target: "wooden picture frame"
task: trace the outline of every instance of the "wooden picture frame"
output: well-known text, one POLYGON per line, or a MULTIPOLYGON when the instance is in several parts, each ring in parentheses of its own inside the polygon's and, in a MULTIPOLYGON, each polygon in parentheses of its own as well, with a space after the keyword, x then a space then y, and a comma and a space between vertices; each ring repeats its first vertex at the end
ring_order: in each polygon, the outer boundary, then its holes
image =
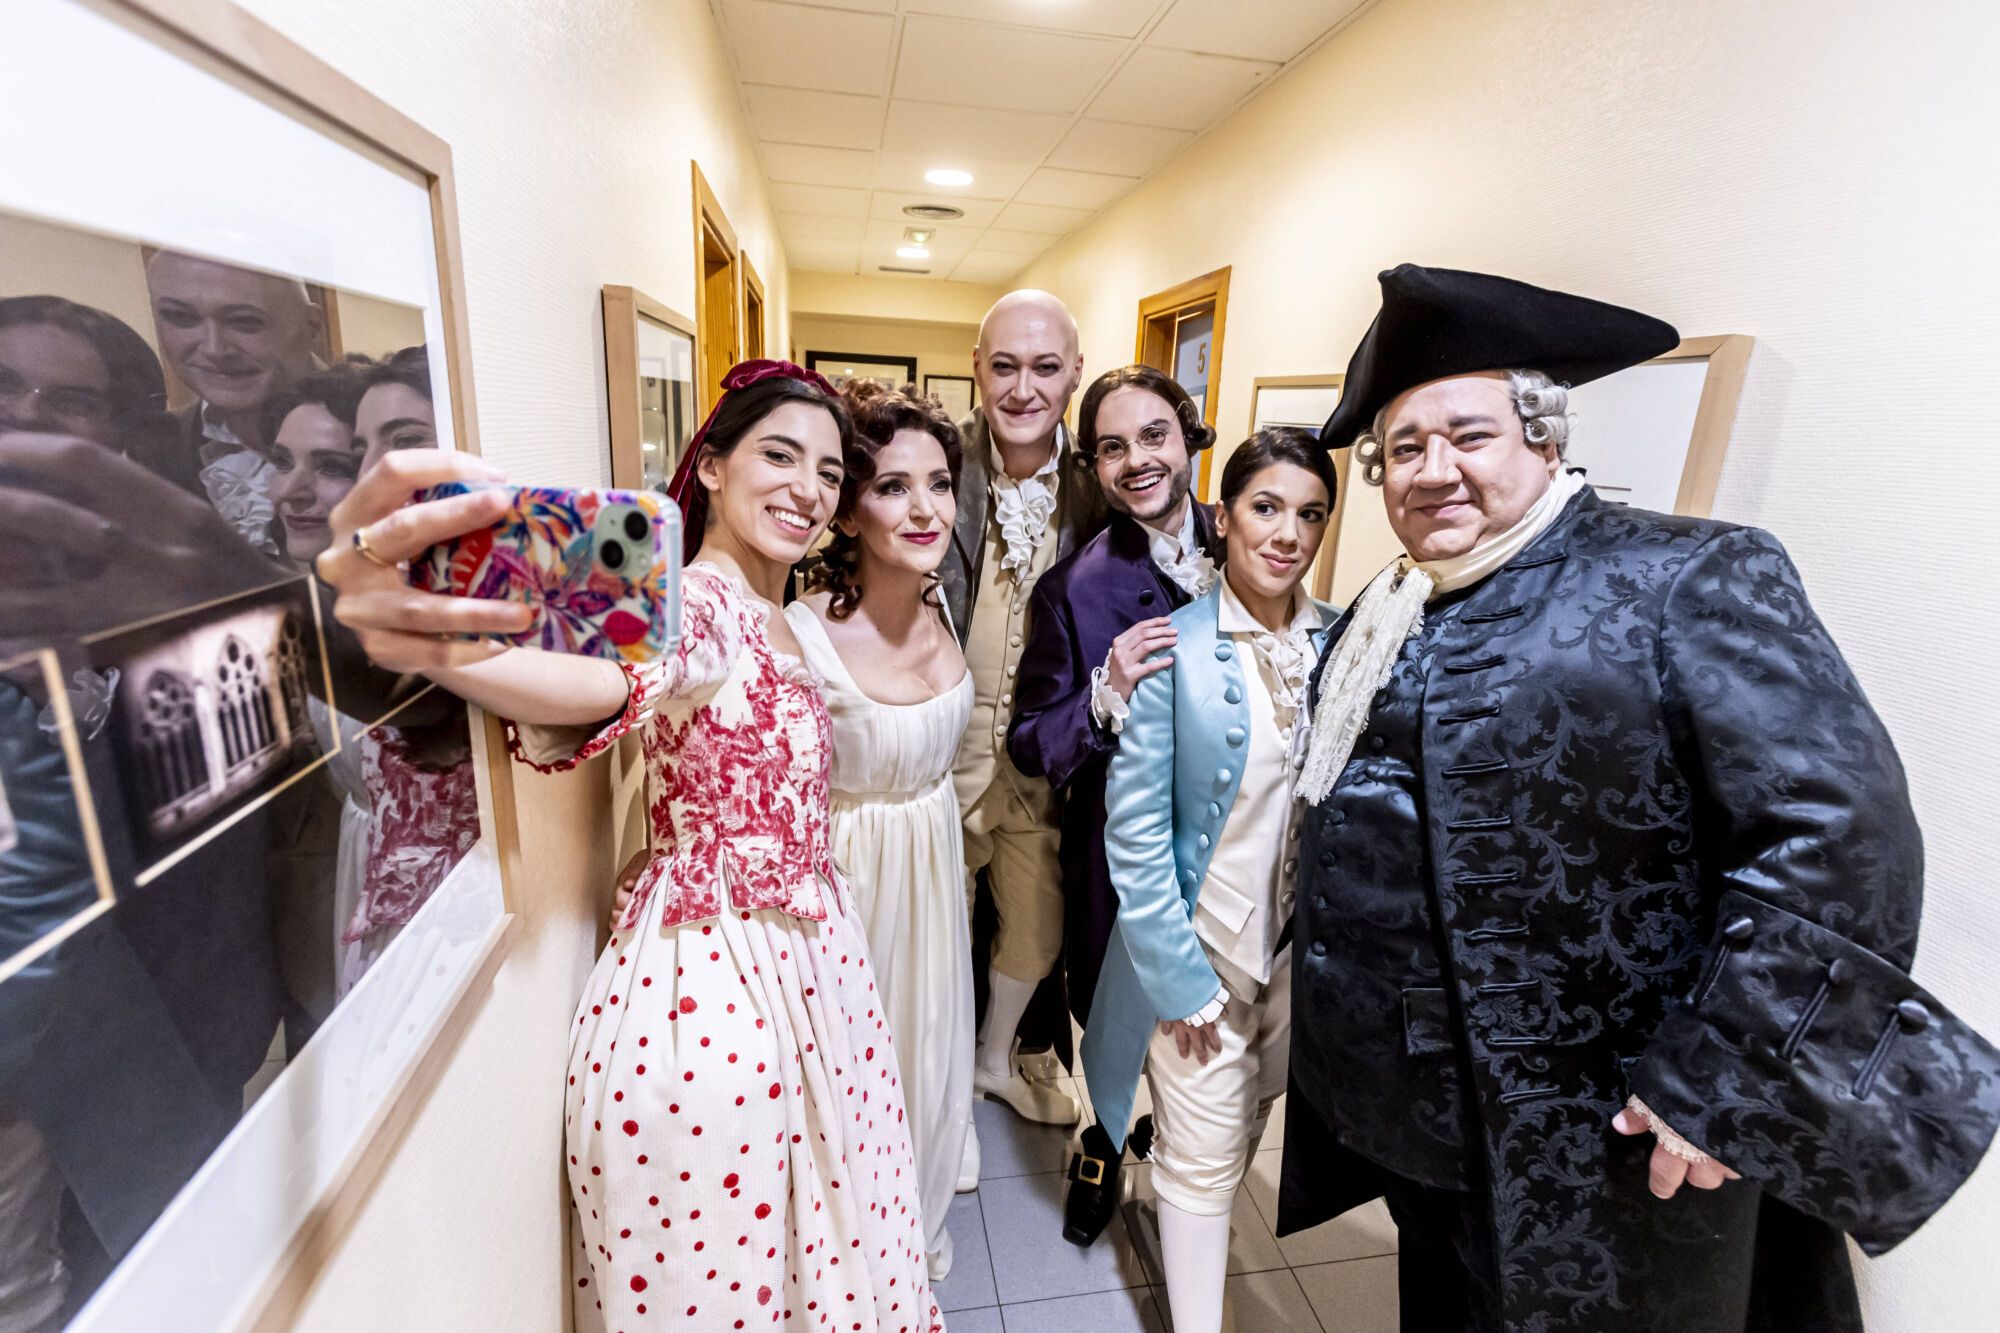
MULTIPOLYGON (((217 1330, 290 1327, 323 1257, 350 1225, 477 1011, 512 937, 521 860, 511 770, 499 721, 467 708, 479 835, 405 925, 127 1252, 68 1327, 74 1333, 175 1322, 217 1330)), ((0 191, 0 206, 77 230, 147 239, 104 218, 106 214, 165 216, 159 193, 188 220, 156 238, 223 262, 317 281, 330 276, 269 260, 272 253, 318 253, 329 268, 345 268, 370 245, 395 254, 389 269, 423 274, 425 336, 441 441, 477 453, 478 437, 451 152, 447 144, 278 31, 225 0, 27 0, 6 17, 16 54, 57 83, 100 78, 173 109, 189 91, 233 111, 230 153, 251 133, 264 147, 298 145, 314 158, 337 159, 393 195, 399 207, 370 238, 337 209, 308 218, 278 186, 262 200, 276 229, 186 235, 206 215, 227 209, 206 174, 182 172, 163 183, 135 170, 130 194, 64 195, 70 175, 21 172, 0 191), (133 69, 153 77, 150 85, 129 82, 133 69), (240 235, 242 253, 224 245, 240 235)), ((70 171, 81 176, 101 144, 110 179, 122 182, 126 150, 97 134, 70 171)), ((281 152, 259 159, 296 170, 300 163, 281 152)), ((14 96, 45 96, 31 78, 14 96)), ((119 115, 116 97, 106 95, 101 111, 119 115)))
POLYGON ((1624 371, 1571 389, 1569 407, 1578 424, 1567 455, 1606 499, 1691 517, 1709 517, 1755 342, 1750 335, 1730 334, 1685 338, 1670 352, 1624 371), (1700 370, 1698 389, 1692 373, 1700 370))
MULTIPOLYGON (((1203 422, 1213 428, 1219 401, 1231 266, 1225 266, 1139 300, 1134 362, 1150 366, 1178 379, 1176 361, 1176 334, 1181 321, 1207 313, 1213 317, 1201 405, 1203 422)), ((1202 499, 1211 496, 1212 452, 1203 452, 1195 490, 1202 499)))
POLYGON ((925 396, 935 399, 942 405, 955 422, 963 419, 975 410, 978 404, 977 383, 972 376, 926 374, 923 378, 923 392, 925 396))
POLYGON ((656 331, 685 342, 690 368, 689 389, 695 386, 692 369, 698 337, 695 322, 630 286, 606 285, 602 290, 605 343, 607 403, 611 454, 611 484, 619 489, 652 489, 672 476, 682 450, 699 424, 692 392, 684 411, 679 403, 664 404, 668 417, 662 430, 648 430, 647 384, 656 378, 644 374, 648 359, 643 346, 656 331), (661 456, 649 461, 649 449, 661 456))

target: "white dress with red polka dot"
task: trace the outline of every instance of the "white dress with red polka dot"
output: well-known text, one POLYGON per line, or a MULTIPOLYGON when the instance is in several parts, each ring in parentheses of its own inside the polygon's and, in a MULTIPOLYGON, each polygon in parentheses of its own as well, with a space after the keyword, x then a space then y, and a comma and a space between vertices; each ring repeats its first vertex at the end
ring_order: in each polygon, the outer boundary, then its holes
POLYGON ((683 644, 677 655, 633 672, 632 701, 622 717, 581 745, 558 729, 520 727, 516 753, 542 767, 569 767, 644 722, 655 852, 628 910, 586 983, 573 1033, 566 1099, 566 1149, 580 1260, 573 1280, 577 1329, 624 1333, 660 1328, 886 1331, 943 1329, 925 1274, 924 1238, 898 1068, 860 925, 827 848, 829 725, 816 680, 801 661, 773 651, 764 633, 761 604, 714 568, 696 563, 683 578, 683 644))

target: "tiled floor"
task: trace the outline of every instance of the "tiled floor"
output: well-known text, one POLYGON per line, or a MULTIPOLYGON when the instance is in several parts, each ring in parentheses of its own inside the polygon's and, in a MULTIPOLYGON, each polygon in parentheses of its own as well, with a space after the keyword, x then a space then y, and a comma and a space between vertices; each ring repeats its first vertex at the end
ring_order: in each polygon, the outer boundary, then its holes
MULTIPOLYGON (((974 1110, 982 1154, 981 1187, 956 1199, 949 1222, 955 1249, 953 1271, 937 1288, 952 1333, 1169 1333, 1166 1296, 1158 1266, 1149 1166, 1137 1163, 1126 1168, 1128 1203, 1092 1248, 1072 1247, 1060 1235, 1069 1135, 1066 1129, 1028 1124, 997 1102, 981 1101, 974 1110)), ((1315 1230, 1278 1241, 1273 1235, 1279 1168, 1279 1125, 1274 1121, 1267 1150, 1258 1153, 1233 1215, 1227 1295, 1237 1333, 1394 1333, 1397 1317, 1394 1228, 1380 1201, 1315 1230)))

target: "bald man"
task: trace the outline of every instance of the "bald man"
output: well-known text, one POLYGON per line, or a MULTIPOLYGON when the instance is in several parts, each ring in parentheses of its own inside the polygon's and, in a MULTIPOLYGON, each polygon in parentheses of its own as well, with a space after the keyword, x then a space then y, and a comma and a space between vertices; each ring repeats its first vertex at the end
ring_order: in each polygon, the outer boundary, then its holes
POLYGON ((160 470, 194 493, 205 496, 227 522, 255 548, 276 555, 267 453, 261 418, 265 404, 315 367, 324 326, 322 315, 299 281, 172 251, 160 251, 150 258, 145 272, 162 360, 200 400, 183 415, 178 456, 161 460, 160 470))
MULTIPOLYGON (((1047 782, 1016 771, 1005 750, 1031 592, 1040 575, 1104 526, 1105 505, 1094 476, 1080 465, 1063 419, 1083 372, 1077 329, 1063 303, 1044 291, 1022 290, 1004 295, 983 318, 974 352, 974 371, 982 404, 961 425, 965 454, 952 544, 941 571, 947 604, 964 646, 975 689, 975 708, 953 774, 964 820, 968 874, 985 870, 999 921, 990 960, 988 1006, 980 1031, 973 1087, 1038 1123, 1071 1124, 1079 1117, 1075 1101, 1055 1087, 1024 1076, 1015 1053, 1015 1033, 1039 982, 1049 973, 1061 949, 1063 910, 1054 806, 1047 782)), ((962 1189, 977 1181, 976 1141, 970 1138, 962 1189)))

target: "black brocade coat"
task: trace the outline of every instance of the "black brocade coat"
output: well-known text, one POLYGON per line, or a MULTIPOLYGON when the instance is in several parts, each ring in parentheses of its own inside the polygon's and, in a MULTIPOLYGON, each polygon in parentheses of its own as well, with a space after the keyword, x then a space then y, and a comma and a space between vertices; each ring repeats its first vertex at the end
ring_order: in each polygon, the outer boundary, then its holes
POLYGON ((1607 505, 1586 491, 1519 557, 1480 584, 1431 603, 1336 788, 1308 813, 1295 923, 1293 1044, 1278 1232, 1310 1227, 1378 1194, 1377 1166, 1484 1196, 1508 1330, 1858 1329, 1842 1230, 1875 1255, 1910 1235, 1971 1174, 2000 1120, 1996 1053, 1910 978, 1921 900, 1922 848, 1896 752, 1773 537, 1761 531, 1607 505), (1746 1180, 1658 1201, 1646 1188, 1651 1136, 1619 1137, 1610 1121, 1630 1093, 1746 1180))

